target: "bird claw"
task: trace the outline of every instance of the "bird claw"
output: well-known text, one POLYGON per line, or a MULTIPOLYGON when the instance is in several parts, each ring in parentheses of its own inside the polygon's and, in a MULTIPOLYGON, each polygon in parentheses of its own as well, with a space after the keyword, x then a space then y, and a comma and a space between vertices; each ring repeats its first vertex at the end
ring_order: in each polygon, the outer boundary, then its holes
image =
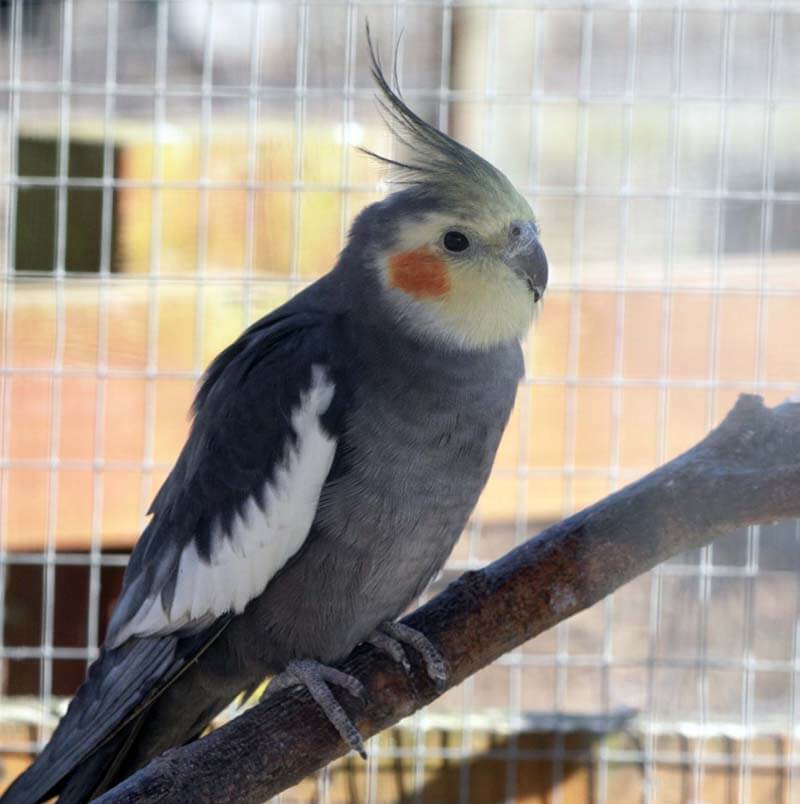
POLYGON ((440 652, 423 633, 401 623, 395 622, 386 622, 379 626, 367 641, 402 665, 406 672, 410 672, 410 665, 403 648, 403 644, 410 646, 421 655, 425 663, 427 673, 438 689, 442 689, 447 681, 447 674, 446 663, 440 652))
MULTIPOLYGON (((329 667, 311 659, 290 660, 285 671, 272 679, 261 697, 261 701, 267 700, 282 690, 295 686, 304 686, 347 745, 366 760, 366 753, 361 735, 331 691, 329 685, 334 685, 344 689, 354 697, 365 701, 365 687, 358 679, 333 667, 329 667)), ((447 671, 445 661, 440 652, 423 633, 401 623, 387 622, 381 625, 366 641, 401 665, 407 673, 412 670, 403 645, 410 646, 422 656, 428 675, 439 690, 443 689, 447 680, 447 671)))
POLYGON ((380 630, 375 630, 366 641, 397 663, 401 665, 406 673, 410 673, 412 668, 401 642, 391 637, 387 634, 380 630))
POLYGON ((358 679, 339 670, 309 659, 289 661, 285 671, 272 679, 261 698, 262 702, 268 699, 276 693, 293 686, 304 686, 347 745, 365 760, 367 755, 362 738, 356 727, 336 699, 330 689, 329 683, 345 689, 350 695, 365 701, 365 687, 358 679))

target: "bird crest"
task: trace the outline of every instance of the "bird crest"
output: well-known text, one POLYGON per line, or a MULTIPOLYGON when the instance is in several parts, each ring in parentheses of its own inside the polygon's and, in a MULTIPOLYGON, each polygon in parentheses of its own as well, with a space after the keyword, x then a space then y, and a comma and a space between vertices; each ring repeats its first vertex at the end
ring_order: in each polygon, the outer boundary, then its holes
MULTIPOLYGON (((369 52, 371 72, 379 90, 377 100, 383 118, 392 134, 403 147, 404 154, 399 158, 388 157, 362 147, 358 149, 388 167, 388 180, 394 184, 407 185, 461 205, 470 204, 480 207, 487 205, 496 209, 499 204, 510 213, 526 217, 530 215, 529 206, 505 175, 482 157, 424 120, 405 103, 398 89, 392 87, 387 79, 367 23, 366 33, 369 52)), ((398 40, 393 69, 393 84, 398 88, 397 64, 398 40)))

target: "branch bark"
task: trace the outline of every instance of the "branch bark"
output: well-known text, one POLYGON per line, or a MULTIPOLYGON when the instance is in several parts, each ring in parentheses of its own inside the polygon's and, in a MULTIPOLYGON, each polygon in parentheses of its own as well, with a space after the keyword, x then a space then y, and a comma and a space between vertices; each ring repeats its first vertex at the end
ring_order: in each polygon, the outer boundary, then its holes
MULTIPOLYGON (((509 650, 598 601, 628 581, 678 552, 704 545, 721 535, 747 525, 800 517, 800 404, 788 403, 768 410, 759 397, 744 395, 719 426, 689 451, 611 496, 549 528, 480 571, 468 572, 403 621, 429 635, 449 663, 449 686, 456 685, 509 650)), ((168 751, 99 799, 104 804, 135 802, 260 802, 272 797, 345 753, 345 746, 306 693, 289 690, 273 700, 256 706, 196 743, 168 751)), ((440 695, 417 663, 410 676, 373 649, 361 646, 340 666, 366 683, 367 703, 356 702, 343 693, 338 696, 365 738, 378 733, 440 695)))

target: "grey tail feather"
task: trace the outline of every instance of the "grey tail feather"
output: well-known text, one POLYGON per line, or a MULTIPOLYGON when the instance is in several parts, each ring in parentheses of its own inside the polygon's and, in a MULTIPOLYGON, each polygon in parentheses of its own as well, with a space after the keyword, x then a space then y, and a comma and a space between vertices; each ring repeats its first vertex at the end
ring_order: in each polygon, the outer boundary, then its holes
POLYGON ((83 761, 64 779, 40 796, 31 799, 29 785, 15 783, 10 787, 2 798, 2 804, 32 804, 46 800, 57 794, 59 804, 84 804, 101 793, 107 788, 115 770, 139 730, 143 717, 139 717, 83 761))
MULTIPOLYGON (((132 641, 113 651, 103 651, 90 670, 87 679, 78 691, 47 746, 30 767, 12 783, 1 800, 0 804, 30 804, 47 799, 59 790, 75 791, 75 797, 66 799, 78 801, 92 785, 98 786, 119 775, 117 771, 122 764, 127 762, 131 753, 144 753, 138 739, 141 728, 150 719, 154 706, 159 707, 161 696, 184 677, 185 670, 197 669, 197 660, 222 632, 231 618, 223 616, 208 633, 186 638, 184 648, 178 647, 178 658, 167 639, 132 641), (136 671, 142 684, 140 688, 129 696, 136 671), (101 684, 105 678, 113 683, 105 692, 101 684), (76 736, 88 735, 88 739, 76 745, 76 736), (149 679, 144 671, 143 661, 154 676, 149 679), (126 673, 114 675, 115 667, 124 669, 126 673), (96 709, 104 701, 111 707, 96 709), (148 651, 153 645, 157 652, 148 651)), ((184 733, 179 730, 163 749, 194 736, 194 730, 184 733)))
POLYGON ((196 702, 194 706, 186 706, 183 695, 179 695, 166 712, 160 710, 161 700, 157 700, 127 723, 112 737, 71 769, 68 774, 45 791, 31 795, 31 785, 22 777, 12 785, 2 799, 2 804, 31 804, 47 800, 54 795, 58 795, 58 804, 83 804, 104 793, 168 748, 196 740, 211 720, 229 702, 226 696, 208 701, 189 695, 187 700, 196 702), (176 715, 175 704, 181 704, 179 714, 186 718, 182 723, 176 715))
POLYGON ((83 804, 100 795, 112 786, 116 771, 139 731, 144 716, 141 716, 74 769, 59 792, 58 804, 83 804))

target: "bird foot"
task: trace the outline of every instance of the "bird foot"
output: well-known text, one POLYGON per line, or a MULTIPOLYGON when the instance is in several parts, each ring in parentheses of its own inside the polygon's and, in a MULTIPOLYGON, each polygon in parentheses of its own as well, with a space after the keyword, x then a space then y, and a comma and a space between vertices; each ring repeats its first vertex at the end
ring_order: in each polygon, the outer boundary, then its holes
POLYGON ((309 659, 289 661, 285 671, 272 679, 261 698, 262 702, 291 686, 304 686, 347 745, 366 759, 366 753, 362 738, 356 727, 336 699, 330 689, 329 684, 333 684, 346 690, 352 696, 363 700, 365 696, 365 688, 358 679, 341 671, 309 659))
POLYGON ((445 661, 440 652, 423 633, 403 624, 396 622, 386 622, 379 626, 366 641, 401 665, 406 672, 410 672, 411 667, 405 652, 403 645, 411 647, 421 655, 425 663, 428 676, 432 679, 438 689, 444 688, 447 678, 447 673, 445 661))

